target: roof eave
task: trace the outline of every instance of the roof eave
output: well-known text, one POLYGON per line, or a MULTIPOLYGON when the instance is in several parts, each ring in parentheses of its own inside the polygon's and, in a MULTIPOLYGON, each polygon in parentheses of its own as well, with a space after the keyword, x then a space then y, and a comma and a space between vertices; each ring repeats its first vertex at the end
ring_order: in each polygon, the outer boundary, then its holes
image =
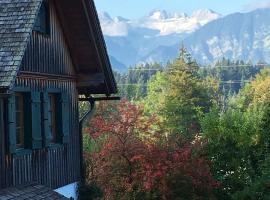
POLYGON ((106 95, 116 94, 117 92, 117 86, 113 73, 109 58, 107 52, 107 50, 105 42, 99 20, 95 5, 93 1, 94 0, 82 0, 85 10, 86 13, 87 11, 88 24, 91 31, 93 35, 96 49, 98 55, 98 59, 103 72, 104 73, 107 90, 107 94, 106 95), (90 16, 91 18, 93 20, 90 20, 90 16))

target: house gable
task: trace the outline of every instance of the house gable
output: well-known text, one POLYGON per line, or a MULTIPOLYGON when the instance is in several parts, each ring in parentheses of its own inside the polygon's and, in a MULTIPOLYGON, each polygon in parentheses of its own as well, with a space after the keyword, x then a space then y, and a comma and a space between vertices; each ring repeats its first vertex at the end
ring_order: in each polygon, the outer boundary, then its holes
POLYGON ((72 55, 74 55, 74 63, 78 71, 78 90, 80 94, 97 94, 106 92, 107 95, 118 92, 117 91, 116 85, 106 48, 94 2, 93 0, 57 0, 55 2, 59 16, 66 34, 68 44, 72 55))
POLYGON ((59 20, 56 12, 55 5, 53 1, 46 1, 46 5, 48 8, 47 12, 49 21, 48 24, 49 28, 49 32, 46 34, 35 31, 34 30, 32 34, 23 58, 22 63, 20 70, 20 74, 47 74, 45 75, 51 74, 58 75, 75 76, 76 74, 73 63, 70 53, 69 48, 66 42, 66 39, 59 20))
MULTIPOLYGON (((56 13, 58 14, 60 23, 62 25, 64 34, 69 48, 73 63, 76 70, 77 80, 77 87, 79 94, 104 94, 109 95, 117 92, 116 84, 111 67, 107 53, 97 14, 93 0, 48 0, 56 4, 56 13)), ((40 7, 42 0, 6 0, 0 3, 0 11, 4 11, 0 13, 0 37, 3 43, 0 43, 0 93, 6 93, 14 87, 15 80, 19 72, 22 60, 24 54, 34 26, 40 7)))

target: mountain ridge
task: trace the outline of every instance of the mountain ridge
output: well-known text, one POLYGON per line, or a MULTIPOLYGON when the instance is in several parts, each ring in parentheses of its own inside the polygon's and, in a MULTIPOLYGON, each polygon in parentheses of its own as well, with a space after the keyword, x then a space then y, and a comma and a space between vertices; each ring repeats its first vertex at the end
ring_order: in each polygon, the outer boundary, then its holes
MULTIPOLYGON (((193 57, 201 64, 209 64, 221 59, 224 57, 233 60, 240 60, 251 61, 255 63, 262 61, 269 63, 270 61, 270 8, 265 8, 263 9, 258 9, 254 11, 246 13, 235 13, 219 19, 210 22, 183 40, 185 45, 193 57)), ((177 54, 178 44, 167 46, 168 47, 160 46, 148 54, 150 55, 143 58, 144 61, 149 61, 157 59, 156 52, 159 52, 159 58, 163 57, 167 59, 173 59, 177 54), (166 52, 175 52, 170 55, 166 52)), ((166 63, 166 59, 158 60, 166 63)))
POLYGON ((101 23, 110 55, 114 57, 121 64, 121 69, 123 69, 123 65, 127 66, 134 65, 141 62, 152 62, 156 61, 165 63, 169 60, 174 59, 178 52, 179 45, 182 41, 193 56, 200 64, 208 64, 222 58, 249 60, 256 62, 263 60, 270 63, 270 8, 264 8, 249 12, 243 13, 238 12, 226 16, 222 16, 211 10, 199 10, 194 12, 189 16, 184 13, 169 13, 165 11, 153 11, 139 20, 134 21, 120 17, 111 18, 107 13, 99 13, 101 23), (180 23, 183 19, 187 20, 194 19, 192 26, 187 28, 185 23, 180 23), (200 23, 198 27, 194 26, 195 18, 200 18, 200 23), (183 27, 175 26, 179 22, 183 27), (162 26, 164 22, 167 26, 162 26))
POLYGON ((100 20, 104 35, 109 36, 128 36, 128 29, 133 28, 145 28, 158 30, 160 35, 167 35, 175 33, 193 32, 210 21, 214 20, 222 16, 210 9, 201 9, 193 12, 190 16, 185 13, 173 12, 175 13, 170 13, 164 10, 153 10, 147 15, 137 20, 130 20, 119 16, 112 18, 108 13, 104 12, 98 12, 100 20))

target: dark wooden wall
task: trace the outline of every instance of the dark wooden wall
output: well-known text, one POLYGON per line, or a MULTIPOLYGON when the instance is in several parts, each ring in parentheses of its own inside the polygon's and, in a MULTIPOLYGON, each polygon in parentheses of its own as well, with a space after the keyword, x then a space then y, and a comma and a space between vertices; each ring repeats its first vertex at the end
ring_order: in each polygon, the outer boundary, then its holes
MULTIPOLYGON (((50 37, 34 32, 27 48, 22 64, 20 74, 16 81, 15 87, 27 87, 41 91, 49 88, 58 89, 69 94, 70 106, 70 140, 68 144, 53 148, 46 148, 39 150, 32 151, 32 153, 19 156, 6 153, 4 160, 5 167, 0 165, 0 188, 20 185, 35 181, 53 188, 57 188, 80 180, 80 152, 79 129, 78 102, 78 92, 76 88, 76 81, 75 70, 73 64, 61 25, 58 19, 53 0, 50 0, 51 33, 50 37)), ((0 136, 3 135, 0 127, 0 136)))
POLYGON ((70 130, 69 143, 64 145, 60 145, 56 147, 48 148, 44 148, 40 150, 34 150, 32 153, 23 155, 13 155, 7 154, 5 158, 6 164, 4 172, 6 176, 5 182, 2 187, 6 187, 15 186, 32 182, 38 182, 44 185, 46 185, 52 188, 57 188, 80 180, 80 148, 78 118, 78 96, 76 87, 76 83, 74 80, 62 79, 62 80, 41 76, 33 78, 27 75, 23 75, 16 79, 16 86, 21 87, 29 87, 43 92, 47 88, 59 88, 60 90, 69 94, 70 106, 70 130))
POLYGON ((70 75, 74 75, 75 73, 72 60, 70 54, 66 41, 65 36, 61 27, 60 21, 59 21, 53 0, 49 0, 50 18, 50 29, 51 35, 43 35, 39 33, 34 31, 31 39, 28 44, 26 52, 22 63, 21 70, 24 71, 34 72, 55 74, 70 75))
POLYGON ((5 173, 5 166, 4 168, 5 160, 5 156, 4 143, 5 139, 4 128, 4 123, 3 112, 4 114, 3 107, 4 109, 3 104, 4 106, 3 101, 4 101, 1 97, 0 100, 0 188, 4 187, 5 173))

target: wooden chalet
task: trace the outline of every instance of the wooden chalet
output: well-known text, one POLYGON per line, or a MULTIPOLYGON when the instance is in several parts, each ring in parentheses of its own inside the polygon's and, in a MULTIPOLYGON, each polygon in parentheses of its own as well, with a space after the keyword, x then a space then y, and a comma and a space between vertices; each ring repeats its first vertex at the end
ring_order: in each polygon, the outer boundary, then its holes
POLYGON ((107 96, 116 93, 116 85, 107 53, 97 14, 93 0, 0 0, 0 189, 25 185, 35 183, 54 189, 80 181, 81 175, 81 137, 79 129, 79 120, 78 107, 79 95, 103 94, 107 96))

